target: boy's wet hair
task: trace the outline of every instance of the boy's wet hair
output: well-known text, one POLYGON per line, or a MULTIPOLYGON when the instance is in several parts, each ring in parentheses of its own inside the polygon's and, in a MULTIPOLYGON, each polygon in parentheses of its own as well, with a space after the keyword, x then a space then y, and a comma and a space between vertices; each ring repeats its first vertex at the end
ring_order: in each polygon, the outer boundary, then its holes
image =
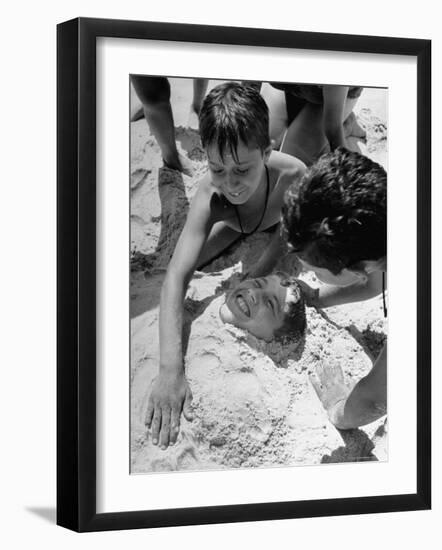
MULTIPOLYGON (((306 326, 306 308, 304 299, 302 293, 300 293, 300 298, 296 301, 289 301, 285 304, 284 311, 284 320, 282 326, 274 331, 274 339, 279 342, 284 343, 299 341, 304 337, 306 326)), ((299 286, 295 280, 288 279, 284 286, 295 287, 299 290, 299 286)))
POLYGON ((237 160, 237 149, 240 141, 248 146, 253 145, 263 151, 270 145, 269 128, 269 117, 267 105, 258 91, 251 86, 243 85, 236 82, 228 82, 214 87, 204 100, 199 116, 199 127, 202 145, 206 150, 209 145, 216 145, 220 156, 223 159, 226 152, 230 152, 235 160, 237 160))
POLYGON ((345 268, 357 267, 358 263, 362 261, 378 260, 385 257, 387 252, 387 176, 384 168, 361 154, 339 147, 333 152, 322 156, 306 173, 300 185, 293 184, 286 193, 283 209, 282 229, 288 242, 302 259, 314 266, 326 268, 334 274, 338 274, 345 268))

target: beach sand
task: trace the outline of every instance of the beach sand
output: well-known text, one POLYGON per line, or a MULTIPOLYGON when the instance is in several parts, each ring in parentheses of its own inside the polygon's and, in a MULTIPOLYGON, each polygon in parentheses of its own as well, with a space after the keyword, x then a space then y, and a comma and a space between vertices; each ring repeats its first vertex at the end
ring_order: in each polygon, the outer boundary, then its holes
MULTIPOLYGON (((192 91, 192 80, 170 79, 178 146, 193 162, 196 174, 191 178, 162 167, 160 151, 144 119, 131 123, 131 454, 131 473, 143 473, 163 471, 282 466, 354 461, 383 461, 387 459, 387 425, 385 417, 360 429, 339 432, 329 421, 309 381, 308 375, 320 364, 336 362, 342 366, 348 383, 355 381, 368 372, 386 337, 386 326, 380 297, 361 303, 327 309, 323 312, 307 307, 307 334, 299 347, 274 343, 267 344, 232 326, 221 324, 218 313, 225 290, 233 274, 255 262, 269 238, 268 234, 254 235, 195 275, 186 296, 185 311, 186 375, 193 393, 194 422, 189 423, 182 416, 182 428, 176 445, 164 451, 153 445, 144 424, 144 416, 151 384, 158 371, 158 331, 159 297, 162 282, 199 179, 206 170, 205 157, 196 131, 186 127, 192 91)), ((365 89, 355 110, 359 122, 367 130, 367 143, 359 143, 361 151, 386 167, 387 151, 386 90, 365 89)), ((297 270, 297 263, 287 256, 278 267, 293 272, 297 270)), ((314 285, 320 284, 311 273, 301 273, 300 278, 314 285)))

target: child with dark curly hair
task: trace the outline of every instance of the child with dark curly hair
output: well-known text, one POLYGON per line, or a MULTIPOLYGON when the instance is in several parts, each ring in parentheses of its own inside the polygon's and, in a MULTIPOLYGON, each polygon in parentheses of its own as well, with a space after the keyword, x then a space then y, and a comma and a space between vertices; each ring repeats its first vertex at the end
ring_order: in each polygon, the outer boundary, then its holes
MULTIPOLYGON (((287 192, 283 209, 283 232, 291 249, 298 257, 304 268, 315 272, 318 279, 327 284, 317 289, 312 289, 307 284, 302 285, 307 304, 320 308, 369 299, 383 292, 385 316, 385 288, 387 260, 387 177, 385 170, 367 157, 340 147, 332 153, 322 156, 306 173, 301 184, 292 186, 287 192)), ((313 385, 331 420, 338 428, 347 429, 368 424, 386 413, 386 345, 368 375, 357 383, 351 390, 345 386, 342 370, 338 367, 326 367, 317 371, 317 378, 312 378, 313 385)))

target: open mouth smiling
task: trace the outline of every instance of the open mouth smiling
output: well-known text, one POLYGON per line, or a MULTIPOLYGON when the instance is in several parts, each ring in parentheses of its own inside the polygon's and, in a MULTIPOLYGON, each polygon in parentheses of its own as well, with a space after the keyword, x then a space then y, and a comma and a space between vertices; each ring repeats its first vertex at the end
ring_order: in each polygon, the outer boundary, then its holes
POLYGON ((236 304, 239 310, 246 316, 250 318, 251 314, 251 312, 248 304, 242 295, 240 295, 240 294, 236 296, 236 304))
POLYGON ((243 194, 245 190, 243 189, 237 192, 228 191, 230 192, 228 192, 231 196, 236 198, 243 194))

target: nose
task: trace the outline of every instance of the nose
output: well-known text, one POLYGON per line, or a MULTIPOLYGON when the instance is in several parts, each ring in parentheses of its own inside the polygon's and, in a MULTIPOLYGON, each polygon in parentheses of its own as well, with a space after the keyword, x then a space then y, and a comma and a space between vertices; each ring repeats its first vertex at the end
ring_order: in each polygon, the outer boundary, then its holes
POLYGON ((229 190, 235 190, 238 186, 238 182, 236 178, 235 174, 231 173, 226 176, 226 185, 229 190))
POLYGON ((257 304, 257 298, 255 292, 254 293, 253 289, 248 289, 248 295, 252 303, 255 305, 257 304))

